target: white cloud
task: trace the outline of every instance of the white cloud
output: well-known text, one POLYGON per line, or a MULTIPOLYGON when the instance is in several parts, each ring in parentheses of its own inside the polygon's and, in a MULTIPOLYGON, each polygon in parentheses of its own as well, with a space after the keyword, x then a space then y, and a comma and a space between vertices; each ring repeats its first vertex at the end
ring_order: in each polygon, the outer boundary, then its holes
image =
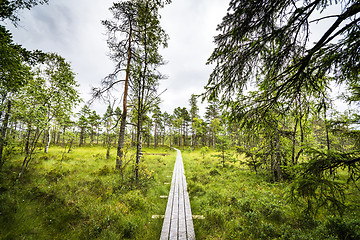
MULTIPOLYGON (((23 11, 20 15, 21 20, 20 27, 15 29, 9 25, 14 36, 14 40, 29 49, 38 49, 48 52, 57 52, 71 62, 73 70, 77 74, 76 78, 80 85, 81 94, 85 101, 90 99, 91 86, 99 85, 101 79, 113 70, 113 64, 107 56, 108 50, 106 43, 105 29, 99 21, 112 17, 108 9, 112 4, 113 0, 63 0, 59 1, 50 0, 48 5, 42 5, 35 7, 29 11, 23 11)), ((161 11, 162 17, 161 23, 170 38, 168 48, 162 51, 164 57, 169 63, 161 68, 161 72, 169 77, 160 83, 160 91, 168 89, 162 96, 163 101, 162 106, 163 110, 172 113, 177 106, 188 107, 188 100, 192 93, 199 94, 203 91, 203 87, 206 83, 212 68, 205 65, 207 59, 210 55, 214 47, 213 38, 216 34, 216 26, 221 22, 221 18, 225 15, 228 4, 225 0, 173 0, 172 4, 168 5, 161 11)), ((93 108, 102 114, 106 108, 105 104, 96 103, 93 108)))

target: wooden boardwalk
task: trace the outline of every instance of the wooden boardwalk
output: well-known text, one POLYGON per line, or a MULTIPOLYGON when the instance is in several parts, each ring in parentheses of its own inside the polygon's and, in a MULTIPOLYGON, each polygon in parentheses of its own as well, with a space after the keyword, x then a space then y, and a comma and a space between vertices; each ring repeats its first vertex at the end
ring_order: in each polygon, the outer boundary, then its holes
POLYGON ((190 204, 189 197, 187 190, 186 177, 185 179, 183 162, 180 150, 176 149, 177 155, 172 178, 171 186, 166 209, 162 230, 160 240, 195 240, 195 235, 190 204))

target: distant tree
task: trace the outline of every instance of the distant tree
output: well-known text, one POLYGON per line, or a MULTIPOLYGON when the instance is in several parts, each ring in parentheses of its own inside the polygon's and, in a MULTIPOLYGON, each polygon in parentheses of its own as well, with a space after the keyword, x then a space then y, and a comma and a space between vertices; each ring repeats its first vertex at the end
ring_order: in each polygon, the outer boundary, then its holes
POLYGON ((173 123, 172 125, 172 120, 173 116, 166 112, 165 111, 163 115, 164 127, 164 132, 166 135, 166 131, 165 127, 167 126, 169 130, 168 129, 169 133, 169 146, 171 149, 172 145, 172 129, 173 123))
POLYGON ((227 134, 221 133, 217 138, 217 142, 216 146, 219 151, 220 149, 220 155, 222 167, 225 168, 225 161, 229 159, 229 155, 227 152, 229 148, 231 143, 230 140, 229 136, 225 135, 227 134))
POLYGON ((211 135, 209 139, 209 146, 215 147, 216 145, 216 137, 218 129, 218 127, 220 124, 219 118, 220 114, 219 103, 217 100, 210 100, 207 107, 206 108, 205 114, 205 118, 208 123, 209 129, 209 131, 211 135))
POLYGON ((197 140, 201 138, 202 140, 202 144, 203 146, 206 145, 207 137, 207 133, 208 125, 203 119, 199 118, 194 118, 193 121, 193 128, 195 132, 195 144, 197 140))
POLYGON ((179 134, 178 132, 179 138, 179 146, 183 146, 183 148, 186 144, 187 132, 190 119, 191 121, 189 113, 186 108, 184 108, 178 107, 174 109, 174 122, 175 126, 179 129, 179 134))
POLYGON ((97 114, 95 110, 93 110, 89 115, 88 119, 90 126, 90 142, 93 143, 94 141, 94 135, 96 130, 100 124, 100 121, 101 117, 97 114))
POLYGON ((198 115, 199 109, 199 108, 197 105, 197 99, 196 95, 192 94, 190 100, 189 98, 190 109, 191 127, 192 136, 191 140, 193 148, 193 150, 195 150, 196 140, 196 130, 194 126, 195 124, 195 119, 199 117, 198 115))
POLYGON ((86 134, 89 128, 89 116, 91 113, 91 111, 88 105, 85 104, 82 108, 78 114, 79 118, 78 119, 77 125, 80 131, 79 142, 79 146, 81 147, 85 142, 86 134))
POLYGON ((154 106, 153 111, 152 109, 153 114, 152 116, 154 124, 154 148, 156 148, 158 143, 158 131, 161 120, 161 111, 159 107, 160 106, 154 106))
POLYGON ((105 144, 107 149, 106 155, 106 159, 109 159, 110 157, 111 139, 111 130, 113 122, 113 110, 110 104, 109 104, 105 113, 104 114, 103 118, 103 122, 105 126, 106 130, 105 144))

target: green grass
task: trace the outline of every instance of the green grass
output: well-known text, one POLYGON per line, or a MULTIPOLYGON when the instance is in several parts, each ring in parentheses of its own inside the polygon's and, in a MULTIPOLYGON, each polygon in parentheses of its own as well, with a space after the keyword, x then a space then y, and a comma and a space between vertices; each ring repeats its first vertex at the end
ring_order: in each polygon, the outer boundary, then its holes
MULTIPOLYGON (((140 179, 137 183, 133 178, 133 163, 128 164, 122 181, 119 171, 114 170, 115 156, 115 149, 111 149, 111 159, 105 159, 106 149, 101 146, 90 146, 79 148, 74 148, 72 152, 63 154, 63 148, 53 145, 47 154, 38 152, 29 168, 19 181, 14 182, 24 157, 17 153, 5 164, 0 176, 0 239, 159 239, 163 219, 151 219, 151 215, 161 215, 165 213, 167 199, 160 199, 160 195, 168 195, 170 186, 163 183, 170 183, 175 160, 176 152, 167 148, 144 148, 145 154, 140 167, 140 179), (171 155, 162 156, 151 153, 167 153, 171 155)), ((352 205, 341 217, 322 212, 318 218, 308 217, 302 213, 302 206, 289 201, 287 188, 289 183, 270 183, 267 176, 254 173, 245 166, 243 157, 230 153, 231 161, 227 161, 224 169, 217 153, 212 150, 206 153, 204 159, 200 150, 192 151, 188 147, 182 153, 193 215, 204 215, 205 219, 194 219, 196 239, 359 239, 360 233, 359 206, 352 205)), ((350 188, 347 193, 354 203, 358 200, 358 192, 350 188)), ((127 151, 127 159, 134 154, 134 148, 127 151)))
POLYGON ((162 219, 152 219, 151 216, 155 214, 164 214, 166 206, 166 199, 160 199, 159 195, 167 195, 170 187, 163 182, 169 182, 175 159, 175 152, 167 149, 145 150, 149 152, 166 152, 172 154, 168 156, 150 155, 144 156, 140 169, 140 179, 137 183, 133 178, 132 166, 128 164, 123 181, 118 171, 113 170, 115 161, 115 149, 111 153, 111 159, 105 159, 106 149, 100 146, 76 148, 69 154, 64 154, 64 158, 61 162, 63 148, 54 146, 50 148, 48 154, 37 153, 30 167, 20 180, 14 182, 22 160, 21 156, 17 155, 5 165, 4 170, 1 174, 0 217, 0 239, 7 239, 146 239, 157 239, 160 235, 162 224, 162 219))
POLYGON ((256 174, 245 167, 242 156, 233 157, 237 161, 227 162, 224 169, 219 158, 212 152, 206 154, 204 160, 200 151, 182 151, 192 210, 193 215, 204 215, 205 220, 195 219, 194 224, 197 239, 360 239, 360 219, 359 208, 348 208, 342 217, 336 216, 323 212, 316 218, 304 215, 302 206, 289 201, 288 188, 288 183, 271 183, 267 181, 268 177, 264 175, 256 174))

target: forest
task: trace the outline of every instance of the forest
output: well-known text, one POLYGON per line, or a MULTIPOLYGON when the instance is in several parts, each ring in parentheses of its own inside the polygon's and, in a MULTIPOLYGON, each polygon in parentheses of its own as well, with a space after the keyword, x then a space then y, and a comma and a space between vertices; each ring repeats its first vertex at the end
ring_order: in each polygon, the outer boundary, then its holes
POLYGON ((21 19, 20 10, 31 11, 34 6, 51 4, 52 0, 5 0, 0 2, 0 200, 0 239, 159 239, 163 220, 152 216, 165 214, 166 202, 162 197, 168 195, 176 154, 174 147, 181 150, 192 211, 199 218, 194 218, 196 239, 360 239, 360 114, 358 110, 360 95, 360 2, 356 0, 315 0, 309 1, 271 0, 230 0, 227 13, 217 27, 218 35, 214 36, 215 47, 206 62, 214 68, 201 94, 187 96, 185 107, 181 104, 171 112, 162 111, 160 104, 165 101, 159 88, 160 81, 166 81, 166 75, 159 70, 166 62, 160 49, 172 47, 167 43, 170 37, 161 25, 161 10, 172 4, 173 0, 120 0, 112 4, 107 19, 99 19, 105 30, 109 56, 114 64, 114 70, 99 80, 88 99, 82 99, 75 73, 70 63, 58 53, 30 50, 15 42, 5 23, 17 26, 21 19), (332 21, 317 40, 311 39, 312 25, 327 19, 332 21), (101 102, 106 111, 102 114, 93 109, 93 102, 101 102), (200 103, 206 103, 205 116, 200 116, 200 103), (334 99, 332 89, 336 87, 342 90, 334 99), (346 110, 337 108, 341 101, 350 107, 346 110), (326 12, 331 7, 340 11, 335 15, 326 12))

